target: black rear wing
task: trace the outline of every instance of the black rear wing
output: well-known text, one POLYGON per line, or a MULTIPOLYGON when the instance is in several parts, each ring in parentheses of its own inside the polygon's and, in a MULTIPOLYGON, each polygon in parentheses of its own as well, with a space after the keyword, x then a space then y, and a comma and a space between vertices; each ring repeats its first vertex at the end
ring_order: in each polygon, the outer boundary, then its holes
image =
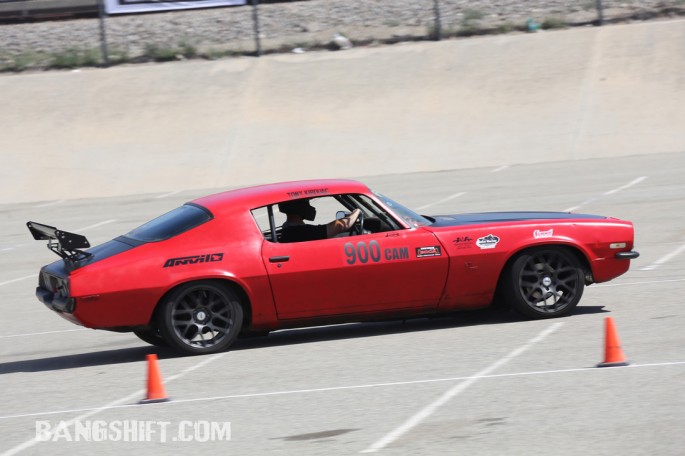
POLYGON ((51 226, 29 221, 27 226, 35 240, 47 240, 49 249, 64 259, 74 262, 91 256, 93 255, 80 249, 90 248, 90 244, 85 236, 61 230, 51 226))

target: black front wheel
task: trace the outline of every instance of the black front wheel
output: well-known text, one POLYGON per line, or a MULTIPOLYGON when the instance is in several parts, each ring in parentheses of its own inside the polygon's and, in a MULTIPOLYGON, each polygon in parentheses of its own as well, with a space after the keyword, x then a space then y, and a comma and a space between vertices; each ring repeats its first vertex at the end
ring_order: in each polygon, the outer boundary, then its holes
POLYGON ((158 324, 163 338, 171 347, 187 354, 207 354, 219 352, 228 348, 236 338, 241 330, 243 319, 243 309, 237 295, 227 285, 209 281, 202 281, 185 284, 174 290, 162 301, 160 311, 158 315, 158 324))
POLYGON ((556 247, 547 247, 525 251, 519 254, 504 272, 501 285, 501 298, 520 313, 529 318, 540 319, 565 316, 571 313, 580 301, 584 288, 584 274, 579 260, 571 253, 565 249, 556 247))

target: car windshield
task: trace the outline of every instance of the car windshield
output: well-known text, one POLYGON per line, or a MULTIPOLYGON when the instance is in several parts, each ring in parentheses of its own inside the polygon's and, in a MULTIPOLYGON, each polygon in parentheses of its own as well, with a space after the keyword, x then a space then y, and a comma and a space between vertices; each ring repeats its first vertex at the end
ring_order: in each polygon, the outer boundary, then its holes
POLYGON ((192 204, 186 204, 150 221, 126 234, 125 236, 141 242, 155 242, 165 240, 187 231, 200 225, 212 219, 211 213, 203 207, 192 204))
POLYGON ((418 214, 384 195, 374 192, 375 195, 398 216, 411 226, 413 227, 426 226, 432 223, 429 219, 418 214))

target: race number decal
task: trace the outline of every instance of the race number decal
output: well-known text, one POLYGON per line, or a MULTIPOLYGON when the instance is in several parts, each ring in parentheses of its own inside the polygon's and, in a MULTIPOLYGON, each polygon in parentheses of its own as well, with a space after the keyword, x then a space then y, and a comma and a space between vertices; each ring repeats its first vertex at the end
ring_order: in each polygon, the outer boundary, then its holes
POLYGON ((344 246, 344 252, 346 256, 346 260, 347 264, 352 265, 359 263, 364 264, 370 262, 377 263, 383 260, 391 261, 396 260, 409 259, 409 249, 406 247, 382 248, 378 242, 373 240, 368 243, 361 241, 357 243, 348 242, 344 246))

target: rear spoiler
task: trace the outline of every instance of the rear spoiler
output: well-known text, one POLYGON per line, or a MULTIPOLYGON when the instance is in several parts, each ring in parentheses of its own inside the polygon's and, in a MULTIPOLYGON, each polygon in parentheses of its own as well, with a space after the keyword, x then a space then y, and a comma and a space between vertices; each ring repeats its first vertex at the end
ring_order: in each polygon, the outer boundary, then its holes
POLYGON ((48 240, 48 248, 64 259, 73 262, 90 257, 93 254, 80 250, 91 246, 85 236, 61 230, 51 226, 29 221, 27 226, 35 240, 48 240))

